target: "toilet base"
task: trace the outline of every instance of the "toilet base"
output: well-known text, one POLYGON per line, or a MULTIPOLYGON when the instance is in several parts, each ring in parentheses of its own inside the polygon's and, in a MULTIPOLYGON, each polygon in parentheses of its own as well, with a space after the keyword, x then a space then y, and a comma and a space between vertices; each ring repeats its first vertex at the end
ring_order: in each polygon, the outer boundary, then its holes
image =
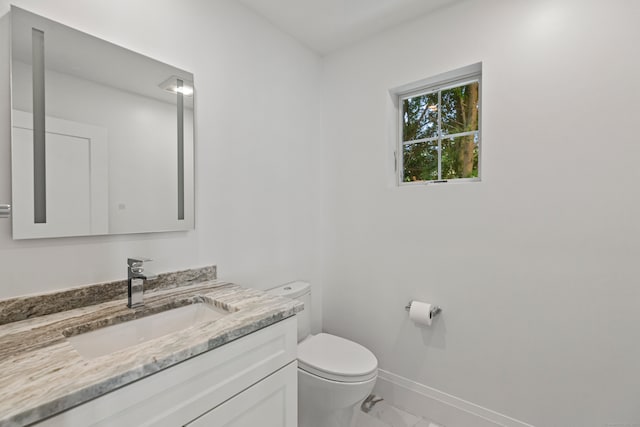
POLYGON ((360 405, 373 389, 377 378, 377 374, 369 380, 351 383, 328 380, 302 370, 298 368, 298 427, 350 427, 360 405))

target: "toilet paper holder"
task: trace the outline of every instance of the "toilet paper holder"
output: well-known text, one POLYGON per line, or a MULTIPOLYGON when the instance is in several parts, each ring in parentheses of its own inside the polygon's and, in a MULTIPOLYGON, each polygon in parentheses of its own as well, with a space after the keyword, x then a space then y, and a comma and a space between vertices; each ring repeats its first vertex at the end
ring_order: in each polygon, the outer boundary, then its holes
MULTIPOLYGON (((436 316, 441 313, 442 310, 441 307, 437 306, 433 306, 430 312, 430 318, 432 319, 436 316)), ((411 305, 413 301, 411 301, 405 306, 405 310, 408 312, 410 311, 411 307, 411 305)))

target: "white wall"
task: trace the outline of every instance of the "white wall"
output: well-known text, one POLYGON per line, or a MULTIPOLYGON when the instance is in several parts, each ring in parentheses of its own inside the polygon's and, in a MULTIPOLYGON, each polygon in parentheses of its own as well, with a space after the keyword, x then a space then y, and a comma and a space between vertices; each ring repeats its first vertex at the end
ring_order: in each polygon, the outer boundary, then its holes
POLYGON ((324 330, 362 342, 376 354, 383 369, 538 426, 578 427, 639 424, 640 324, 638 269, 640 150, 636 128, 640 90, 640 56, 638 52, 640 3, 631 1, 590 1, 468 0, 325 58, 325 139, 323 199, 327 205, 323 234, 324 330), (483 182, 404 188, 393 187, 391 140, 395 134, 389 89, 479 61, 483 61, 483 182), (412 298, 442 304, 445 313, 430 329, 417 329, 409 320, 403 306, 412 298))
MULTIPOLYGON (((258 16, 231 0, 141 1, 58 0, 52 1, 12 0, 18 6, 194 73, 197 88, 196 113, 196 230, 191 232, 24 241, 11 241, 10 221, 0 219, 0 298, 123 278, 126 270, 125 258, 133 255, 148 256, 155 260, 149 268, 159 272, 212 264, 219 265, 219 277, 242 284, 263 288, 299 278, 313 279, 311 266, 313 243, 313 194, 312 147, 318 143, 319 109, 319 96, 320 61, 317 56, 258 16)), ((10 200, 9 146, 10 136, 8 78, 8 27, 5 15, 1 40, 0 105, 0 203, 10 200)), ((0 0, 0 16, 9 10, 9 0, 0 0)))

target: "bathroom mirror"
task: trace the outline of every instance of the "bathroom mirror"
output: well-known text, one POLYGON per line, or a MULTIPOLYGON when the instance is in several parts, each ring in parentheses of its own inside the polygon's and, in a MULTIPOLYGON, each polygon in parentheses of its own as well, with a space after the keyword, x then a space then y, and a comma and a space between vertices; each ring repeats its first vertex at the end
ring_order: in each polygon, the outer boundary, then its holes
POLYGON ((173 231, 194 229, 194 91, 192 74, 16 7, 11 7, 12 183, 13 239, 173 231))

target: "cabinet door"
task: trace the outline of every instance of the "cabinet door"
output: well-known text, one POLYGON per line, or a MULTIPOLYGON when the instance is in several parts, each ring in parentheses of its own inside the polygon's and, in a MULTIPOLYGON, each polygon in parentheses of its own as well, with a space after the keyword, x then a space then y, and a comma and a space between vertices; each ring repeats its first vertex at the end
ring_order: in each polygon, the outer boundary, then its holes
POLYGON ((236 396, 189 423, 186 427, 297 427, 297 362, 294 361, 236 396))

